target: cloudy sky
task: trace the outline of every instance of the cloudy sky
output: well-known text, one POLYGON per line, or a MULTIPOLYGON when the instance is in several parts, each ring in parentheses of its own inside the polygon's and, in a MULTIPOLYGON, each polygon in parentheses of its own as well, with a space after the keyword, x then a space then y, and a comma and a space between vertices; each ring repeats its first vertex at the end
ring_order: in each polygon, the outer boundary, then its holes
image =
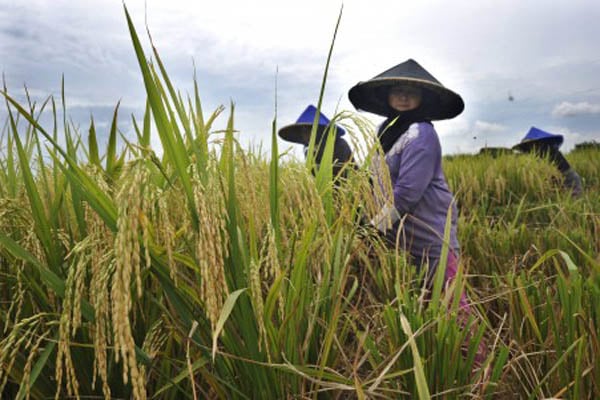
MULTIPOLYGON (((577 142, 600 139, 600 4, 599 0, 485 0, 423 1, 377 0, 346 0, 331 62, 322 111, 330 117, 337 110, 353 110, 346 93, 356 82, 368 79, 409 58, 415 59, 446 86, 462 95, 466 110, 454 120, 435 122, 445 154, 477 152, 483 146, 510 146, 518 142, 531 126, 566 135, 563 150, 570 150, 577 142)), ((191 94, 195 66, 205 112, 235 102, 235 121, 241 142, 269 148, 271 127, 277 98, 278 127, 294 122, 306 105, 317 102, 328 51, 342 2, 321 0, 288 1, 196 0, 128 0, 124 1, 148 50, 144 29, 145 20, 176 88, 191 94)), ((120 101, 121 128, 124 134, 131 134, 131 114, 141 119, 145 98, 143 85, 129 36, 121 0, 30 0, 23 2, 0 0, 0 68, 10 95, 22 98, 24 84, 38 102, 50 95, 59 96, 63 74, 69 116, 85 133, 92 113, 100 132, 106 132, 115 105, 120 101)), ((216 126, 225 126, 227 116, 223 114, 216 126)), ((1 107, 0 122, 5 121, 6 111, 1 107)), ((376 124, 382 120, 364 113, 376 124)))

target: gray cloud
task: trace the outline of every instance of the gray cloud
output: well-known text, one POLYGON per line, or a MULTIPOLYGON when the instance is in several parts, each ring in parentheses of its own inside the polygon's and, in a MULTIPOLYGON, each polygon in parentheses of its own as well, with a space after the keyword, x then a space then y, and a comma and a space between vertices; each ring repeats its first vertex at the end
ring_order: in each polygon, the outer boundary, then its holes
MULTIPOLYGON (((441 1, 401 3, 384 0, 346 0, 332 60, 322 110, 331 117, 335 110, 353 110, 346 96, 350 87, 408 58, 415 58, 447 86, 461 94, 466 102, 465 112, 453 120, 436 122, 445 152, 476 151, 483 145, 513 145, 531 126, 552 127, 558 114, 550 112, 564 102, 575 106, 600 104, 600 24, 600 8, 595 0, 557 0, 551 8, 541 1, 524 2, 516 0, 476 3, 466 0, 457 0, 450 9, 441 1)), ((263 0, 250 3, 228 0, 215 3, 147 0, 125 1, 148 57, 150 48, 144 25, 146 21, 174 86, 184 93, 192 93, 193 58, 204 108, 207 115, 220 104, 236 103, 236 122, 242 141, 270 144, 272 119, 275 112, 275 76, 277 68, 277 110, 279 127, 294 121, 307 104, 317 102, 324 67, 340 4, 307 0, 301 5, 263 0)), ((5 73, 10 93, 19 93, 24 82, 40 100, 51 94, 59 97, 61 76, 65 76, 65 95, 74 120, 81 118, 81 127, 89 123, 87 111, 104 116, 121 99, 122 109, 142 110, 145 99, 143 84, 132 47, 121 3, 113 0, 89 0, 85 2, 32 0, 25 3, 0 0, 0 70, 5 73)), ((598 113, 575 114, 561 122, 561 128, 577 133, 582 140, 597 135, 598 113)), ((220 117, 215 126, 225 126, 226 116, 220 117)))
POLYGON ((555 106, 551 114, 556 117, 573 117, 579 115, 592 114, 600 114, 600 104, 592 104, 588 102, 571 103, 565 101, 555 106))
POLYGON ((492 134, 504 132, 506 129, 506 127, 500 124, 476 120, 474 126, 474 134, 483 134, 492 133, 492 134))

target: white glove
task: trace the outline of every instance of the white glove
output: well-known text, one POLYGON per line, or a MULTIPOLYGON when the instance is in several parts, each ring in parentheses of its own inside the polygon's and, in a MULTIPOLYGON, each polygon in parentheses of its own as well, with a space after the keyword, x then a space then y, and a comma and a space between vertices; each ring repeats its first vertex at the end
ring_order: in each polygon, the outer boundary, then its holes
POLYGON ((371 220, 371 224, 375 227, 381 232, 385 234, 396 222, 400 220, 401 216, 393 204, 386 204, 378 214, 371 220))

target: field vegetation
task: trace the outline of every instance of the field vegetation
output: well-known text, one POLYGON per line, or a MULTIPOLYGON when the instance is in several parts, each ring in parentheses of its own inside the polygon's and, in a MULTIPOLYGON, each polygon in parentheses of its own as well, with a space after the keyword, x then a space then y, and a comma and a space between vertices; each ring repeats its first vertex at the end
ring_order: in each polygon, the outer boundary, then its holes
POLYGON ((195 81, 193 94, 184 97, 174 88, 156 50, 149 62, 128 16, 131 35, 148 96, 146 113, 134 123, 136 140, 126 140, 116 123, 118 106, 109 132, 96 132, 93 120, 85 133, 68 122, 65 99, 19 102, 4 89, 8 118, 0 135, 0 398, 271 399, 300 398, 547 398, 600 399, 600 150, 586 147, 566 155, 583 179, 586 193, 575 199, 557 183, 559 176, 548 162, 526 155, 458 155, 444 158, 444 170, 458 203, 461 266, 457 283, 444 289, 438 279, 427 302, 419 278, 403 253, 390 250, 358 221, 375 213, 367 168, 376 149, 372 144, 373 126, 355 114, 344 112, 335 116, 357 143, 366 143, 359 152, 360 166, 332 185, 332 164, 324 162, 313 177, 311 164, 280 157, 274 119, 270 154, 244 149, 237 142, 234 106, 205 113, 195 81), (476 313, 467 322, 458 317, 458 291, 466 290, 476 313), (151 131, 159 136, 163 152, 157 155, 150 145, 151 131), (481 366, 474 359, 481 342, 489 351, 481 366), (212 128, 217 117, 228 122, 224 133, 212 128), (110 138, 103 149, 97 144, 100 133, 110 138), (41 115, 49 115, 55 123, 42 127, 41 115))

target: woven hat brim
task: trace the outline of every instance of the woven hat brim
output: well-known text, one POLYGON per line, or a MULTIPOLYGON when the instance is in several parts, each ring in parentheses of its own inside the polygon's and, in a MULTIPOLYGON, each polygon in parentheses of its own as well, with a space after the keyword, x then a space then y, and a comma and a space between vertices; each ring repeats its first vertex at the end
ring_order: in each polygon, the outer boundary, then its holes
POLYGON ((558 146, 562 145, 564 139, 560 137, 546 137, 548 138, 528 139, 522 140, 521 142, 513 146, 513 148, 524 152, 527 148, 536 143, 544 143, 558 145, 558 146))
POLYGON ((420 87, 432 93, 438 98, 440 103, 429 117, 433 120, 440 120, 453 118, 461 113, 464 109, 464 103, 462 99, 458 94, 443 86, 429 81, 414 78, 396 77, 391 77, 387 78, 375 78, 364 82, 360 82, 349 90, 349 99, 356 109, 370 112, 382 116, 387 117, 390 109, 386 98, 381 97, 382 88, 388 90, 397 85, 403 84, 420 87))
MULTIPOLYGON (((312 123, 294 123, 281 128, 278 132, 278 135, 283 139, 287 141, 308 145, 308 140, 305 138, 309 138, 312 131, 312 123)), ((346 132, 342 129, 338 129, 336 126, 336 136, 343 136, 346 132)), ((325 125, 319 125, 317 131, 317 138, 321 130, 320 128, 325 128, 325 125)))

